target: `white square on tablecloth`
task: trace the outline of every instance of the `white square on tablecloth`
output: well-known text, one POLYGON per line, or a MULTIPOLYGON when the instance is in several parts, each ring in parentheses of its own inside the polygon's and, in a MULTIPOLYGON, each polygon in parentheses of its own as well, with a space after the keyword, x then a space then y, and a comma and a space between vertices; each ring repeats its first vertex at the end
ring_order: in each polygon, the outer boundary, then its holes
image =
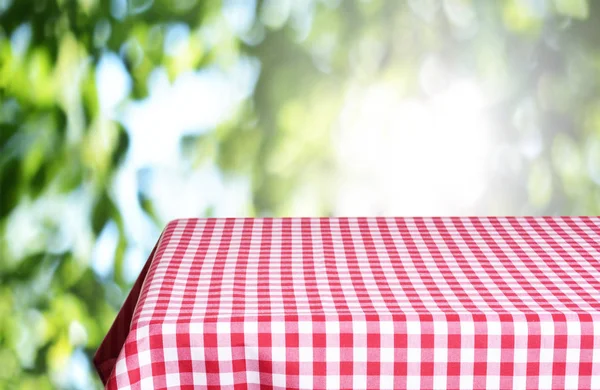
POLYGON ((233 385, 234 381, 233 373, 229 372, 225 372, 227 373, 220 373, 219 378, 219 385, 222 386, 229 386, 233 385))
POLYGON ((500 389, 500 376, 498 375, 487 375, 486 378, 486 390, 502 390, 504 389, 500 389))
POLYGON ((366 389, 367 387, 367 376, 365 375, 359 375, 355 374, 354 376, 353 374, 353 389, 366 389))
POLYGON ((527 350, 523 348, 518 348, 520 349, 515 349, 514 352, 513 357, 514 363, 526 363, 527 361, 527 350))
POLYGON ((196 347, 191 347, 190 349, 191 355, 191 359, 197 361, 203 361, 204 359, 204 352, 205 352, 204 348, 196 347))
POLYGON ((366 362, 367 360, 367 348, 363 347, 354 347, 353 350, 354 361, 357 362, 366 362))
POLYGON ((434 334, 439 335, 447 335, 448 333, 448 326, 447 322, 443 321, 434 321, 433 324, 434 330, 434 334))
POLYGON ((167 387, 176 387, 180 386, 180 379, 179 374, 166 374, 166 381, 167 387))
POLYGON ((573 348, 567 348, 566 353, 566 357, 565 361, 568 363, 578 363, 580 360, 580 355, 581 351, 579 349, 573 348))
POLYGON ((333 334, 338 334, 340 333, 340 329, 339 322, 335 321, 331 320, 333 321, 326 321, 325 323, 326 333, 330 335, 333 334))
POLYGON ((493 322, 487 322, 487 331, 488 335, 500 335, 501 333, 501 324, 498 322, 491 321, 493 322))
POLYGON ((299 361, 302 362, 312 362, 313 360, 313 349, 310 347, 299 347, 299 361))
POLYGON ((540 375, 539 377, 538 388, 547 390, 552 389, 552 379, 553 379, 552 375, 540 375))
POLYGON ((140 389, 143 390, 154 390, 155 388, 153 381, 153 377, 145 377, 141 379, 140 384, 140 389))
POLYGON ((193 382, 194 386, 206 386, 207 382, 206 373, 200 372, 194 372, 193 375, 193 382))
POLYGON ((162 325, 162 334, 167 335, 172 334, 176 334, 176 324, 172 323, 166 323, 162 325))
POLYGON ((271 332, 274 334, 284 334, 286 333, 285 328, 285 323, 283 322, 277 321, 279 322, 272 322, 271 325, 271 332))
POLYGON ((380 350, 380 361, 383 363, 389 363, 394 362, 394 348, 382 347, 380 350))
POLYGON ((230 334, 231 332, 231 326, 229 322, 218 322, 216 325, 216 330, 218 334, 230 334))
POLYGON ((487 353, 487 359, 489 363, 499 363, 501 360, 501 349, 499 348, 488 348, 487 353))
POLYGON ((389 335, 394 334, 394 326, 393 322, 389 321, 382 321, 380 324, 380 330, 381 334, 389 335))
POLYGON ((517 321, 513 323, 514 329, 514 335, 516 336, 520 336, 527 335, 528 333, 528 328, 526 323, 524 322, 517 321))
POLYGON ((147 350, 146 350, 138 353, 138 359, 140 368, 150 364, 151 362, 151 356, 149 351, 147 350))
POLYGON ((565 375, 565 388, 571 389, 575 389, 579 388, 579 376, 577 375, 565 375))
POLYGON ((177 348, 164 348, 163 351, 164 357, 164 361, 166 362, 173 361, 177 361, 179 360, 177 348))
POLYGON ((302 389, 306 389, 313 388, 313 378, 312 376, 304 375, 300 375, 299 378, 299 387, 302 389))
POLYGON ((256 346, 249 345, 245 347, 245 351, 246 359, 249 360, 258 360, 259 356, 259 348, 256 346))
POLYGON ((466 349, 461 349, 461 354, 460 356, 461 362, 466 363, 473 363, 475 358, 475 353, 474 349, 470 349, 464 348, 466 349))
POLYGON ((421 349, 419 348, 412 348, 408 347, 406 351, 407 351, 407 362, 411 362, 412 363, 421 361, 421 349))
POLYGON ((550 363, 554 361, 554 350, 552 349, 546 348, 548 349, 540 349, 540 353, 539 362, 542 363, 550 363))
POLYGON ((298 332, 301 334, 308 334, 312 333, 312 329, 313 325, 312 322, 308 321, 299 321, 298 324, 298 332))
POLYGON ((259 384, 260 382, 260 376, 259 372, 255 371, 247 371, 246 374, 246 379, 249 385, 250 384, 259 384))
POLYGON ((447 387, 447 376, 445 375, 434 375, 433 380, 433 388, 436 389, 446 389, 447 387))
POLYGON ((390 375, 381 375, 380 378, 380 388, 383 389, 389 390, 390 389, 394 389, 394 376, 390 375))
POLYGON ((204 325, 201 323, 191 322, 189 325, 189 329, 190 335, 199 334, 203 334, 204 330, 204 325))
POLYGON ((359 334, 366 334, 367 332, 367 323, 363 321, 355 321, 352 326, 354 333, 359 334))
POLYGON ((326 360, 328 363, 331 362, 339 362, 340 360, 340 349, 335 347, 329 347, 331 348, 326 348, 326 360))
POLYGON ((447 362, 448 356, 448 352, 447 348, 437 347, 438 348, 434 348, 434 362, 447 362))
POLYGON ((273 347, 272 350, 272 361, 277 362, 285 362, 286 360, 286 348, 282 347, 273 347))
POLYGON ((473 376, 471 375, 467 375, 461 374, 460 377, 459 381, 459 385, 460 389, 472 389, 473 387, 473 376))
POLYGON ((568 321, 566 322, 567 328, 567 334, 570 336, 577 336, 581 335, 581 325, 579 322, 575 321, 568 321))
POLYGON ((272 375, 273 379, 273 386, 281 387, 285 388, 286 386, 286 376, 283 374, 274 374, 272 375))
POLYGON ((546 321, 542 321, 544 322, 540 322, 540 334, 543 335, 553 335, 554 333, 554 323, 546 321))
POLYGON ((244 333, 253 335, 258 333, 258 326, 257 322, 251 321, 247 321, 249 322, 244 322, 244 333))
POLYGON ((329 389, 339 389, 340 387, 340 379, 339 375, 327 375, 326 378, 326 388, 329 389))
POLYGON ((420 322, 412 321, 408 321, 407 323, 406 321, 407 333, 407 334, 412 335, 416 335, 421 334, 421 326, 420 322))
POLYGON ((406 388, 409 389, 420 389, 421 387, 420 383, 421 377, 416 375, 408 375, 407 378, 406 388))
POLYGON ((526 381, 527 377, 523 375, 517 375, 513 376, 513 389, 525 389, 526 387, 526 381))
POLYGON ((137 340, 140 340, 146 337, 148 337, 149 333, 149 327, 147 326, 142 326, 137 330, 136 335, 137 340))
POLYGON ((474 327, 474 323, 470 321, 463 321, 460 326, 461 332, 462 334, 469 335, 473 335, 475 332, 474 327))
POLYGON ((118 359, 116 364, 115 371, 117 376, 121 374, 123 374, 127 372, 127 368, 126 363, 124 359, 118 359))
POLYGON ((228 362, 232 360, 232 351, 230 347, 218 347, 217 349, 218 353, 218 357, 220 361, 228 362))

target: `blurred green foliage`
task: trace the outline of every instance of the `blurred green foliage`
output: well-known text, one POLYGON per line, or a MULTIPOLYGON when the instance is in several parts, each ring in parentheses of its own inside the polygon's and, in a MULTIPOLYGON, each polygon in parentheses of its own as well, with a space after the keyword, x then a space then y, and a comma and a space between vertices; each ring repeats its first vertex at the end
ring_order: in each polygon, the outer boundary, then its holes
MULTIPOLYGON (((132 81, 130 94, 122 106, 149 96, 149 78, 155 69, 164 68, 172 82, 186 72, 215 67, 227 69, 242 57, 257 60, 261 68, 254 91, 215 128, 180 139, 182 151, 196 167, 209 161, 225 176, 248 177, 251 187, 247 215, 286 215, 294 212, 294 194, 310 193, 310 214, 327 215, 334 212, 337 164, 334 151, 336 128, 349 90, 383 82, 403 97, 426 96, 448 77, 466 75, 478 81, 492 101, 485 114, 498 130, 493 134, 495 167, 486 191, 474 212, 532 214, 596 214, 600 213, 600 2, 581 0, 527 0, 481 1, 460 0, 358 1, 314 0, 303 2, 268 0, 251 3, 252 23, 242 29, 226 17, 225 10, 245 2, 184 0, 0 0, 0 388, 38 389, 100 386, 90 364, 84 365, 83 377, 73 378, 72 356, 90 359, 110 326, 131 283, 124 275, 126 250, 131 246, 127 222, 113 194, 114 178, 128 153, 131 135, 122 120, 104 114, 99 105, 96 73, 101 57, 114 52, 122 61, 132 81), (91 252, 97 238, 110 222, 119 230, 113 269, 102 276, 90 267, 91 252), (167 31, 174 26, 184 26, 190 31, 180 49, 167 48, 167 31)), ((164 221, 155 213, 152 197, 135 194, 159 231, 164 221)), ((212 215, 213 209, 208 206, 202 215, 212 215)), ((365 140, 370 137, 370 129, 364 129, 365 140)))

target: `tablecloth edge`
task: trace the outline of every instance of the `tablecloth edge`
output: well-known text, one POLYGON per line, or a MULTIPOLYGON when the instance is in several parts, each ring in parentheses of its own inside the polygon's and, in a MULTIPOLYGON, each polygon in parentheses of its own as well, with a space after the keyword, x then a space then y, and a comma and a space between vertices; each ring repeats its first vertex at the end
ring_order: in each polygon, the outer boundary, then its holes
POLYGON ((119 354, 125 343, 142 288, 160 242, 161 242, 162 234, 155 245, 145 264, 123 304, 112 325, 93 357, 93 364, 103 384, 106 384, 114 368, 115 363, 119 354))

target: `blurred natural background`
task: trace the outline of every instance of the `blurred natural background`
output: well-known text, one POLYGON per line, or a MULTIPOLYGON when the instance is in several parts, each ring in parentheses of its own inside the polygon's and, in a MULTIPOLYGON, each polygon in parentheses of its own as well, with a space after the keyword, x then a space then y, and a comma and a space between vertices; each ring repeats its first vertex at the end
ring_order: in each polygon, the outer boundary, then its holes
POLYGON ((600 210, 600 1, 572 0, 389 0, 264 0, 0 0, 0 389, 92 388, 100 386, 90 361, 166 222, 176 217, 209 216, 528 214, 598 214, 600 210))

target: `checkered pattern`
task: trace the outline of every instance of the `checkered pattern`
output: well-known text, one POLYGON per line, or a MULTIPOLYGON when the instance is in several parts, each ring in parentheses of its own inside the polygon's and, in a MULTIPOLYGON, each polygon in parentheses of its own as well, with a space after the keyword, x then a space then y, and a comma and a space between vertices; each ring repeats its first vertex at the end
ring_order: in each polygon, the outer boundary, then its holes
POLYGON ((96 355, 95 363, 107 389, 282 388, 355 389, 473 389, 539 388, 600 389, 600 217, 457 217, 449 218, 371 218, 181 219, 168 224, 118 318, 96 355))

